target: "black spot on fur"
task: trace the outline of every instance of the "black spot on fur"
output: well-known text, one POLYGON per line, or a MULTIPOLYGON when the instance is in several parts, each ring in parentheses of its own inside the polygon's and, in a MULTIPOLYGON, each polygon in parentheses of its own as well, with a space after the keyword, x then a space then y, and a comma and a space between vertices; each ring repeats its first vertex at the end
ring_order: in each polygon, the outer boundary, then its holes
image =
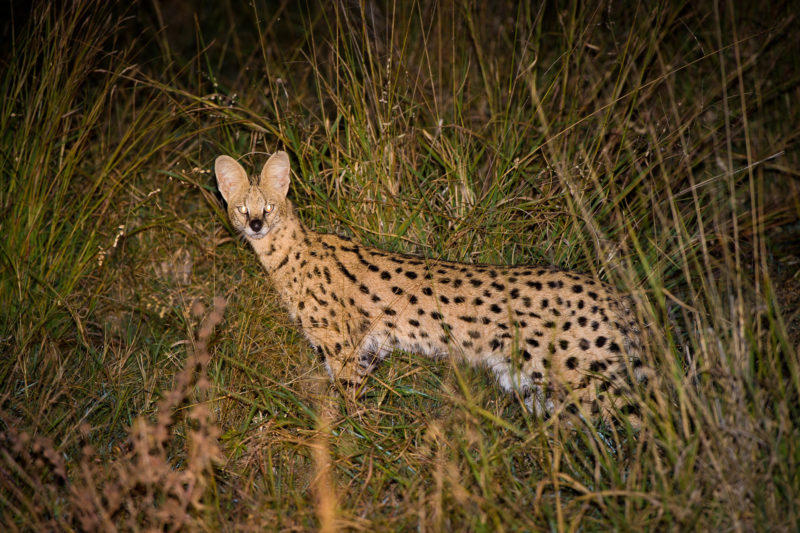
POLYGON ((589 370, 592 372, 600 372, 605 371, 607 368, 607 364, 601 361, 594 361, 589 365, 589 370))
POLYGON ((641 416, 640 409, 638 405, 630 404, 626 404, 620 408, 620 412, 625 415, 630 415, 641 416))
POLYGON ((605 344, 607 339, 603 336, 598 336, 595 341, 595 345, 599 348, 603 347, 605 344))

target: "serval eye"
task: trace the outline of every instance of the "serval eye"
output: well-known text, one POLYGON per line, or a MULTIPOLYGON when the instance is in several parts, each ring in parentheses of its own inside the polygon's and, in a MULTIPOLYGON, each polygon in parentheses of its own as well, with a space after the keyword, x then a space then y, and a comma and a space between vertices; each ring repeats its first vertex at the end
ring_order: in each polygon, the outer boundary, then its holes
POLYGON ((247 214, 248 211, 246 206, 242 205, 243 206, 239 206, 237 209, 242 215, 247 214))
POLYGON ((266 204, 265 208, 265 212, 268 213, 269 213, 274 209, 274 205, 272 204, 266 204))

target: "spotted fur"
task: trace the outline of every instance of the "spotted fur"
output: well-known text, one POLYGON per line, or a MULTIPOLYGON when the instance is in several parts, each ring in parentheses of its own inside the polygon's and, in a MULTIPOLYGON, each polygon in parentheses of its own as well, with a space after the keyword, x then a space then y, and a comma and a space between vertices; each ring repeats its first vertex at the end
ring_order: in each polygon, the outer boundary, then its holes
POLYGON ((630 397, 631 385, 646 376, 640 359, 641 333, 628 299, 617 294, 609 285, 584 275, 536 265, 505 266, 464 264, 384 251, 336 235, 313 232, 303 225, 286 196, 290 180, 290 164, 286 152, 277 152, 268 160, 260 175, 249 180, 245 171, 232 157, 220 156, 214 164, 219 188, 227 203, 231 224, 247 238, 278 290, 286 307, 323 359, 331 376, 357 389, 376 364, 397 348, 437 358, 449 357, 490 368, 503 388, 520 394, 528 408, 544 415, 563 404, 568 410, 605 417, 617 410, 637 418, 638 406, 630 397))

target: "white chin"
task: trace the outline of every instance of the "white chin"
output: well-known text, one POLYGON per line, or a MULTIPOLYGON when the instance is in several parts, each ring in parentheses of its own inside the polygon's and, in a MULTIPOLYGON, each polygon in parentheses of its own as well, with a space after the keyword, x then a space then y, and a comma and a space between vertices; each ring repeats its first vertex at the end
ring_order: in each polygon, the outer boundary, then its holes
POLYGON ((266 236, 267 232, 263 230, 259 232, 253 232, 250 230, 246 230, 245 232, 245 236, 250 239, 254 240, 258 240, 266 236))

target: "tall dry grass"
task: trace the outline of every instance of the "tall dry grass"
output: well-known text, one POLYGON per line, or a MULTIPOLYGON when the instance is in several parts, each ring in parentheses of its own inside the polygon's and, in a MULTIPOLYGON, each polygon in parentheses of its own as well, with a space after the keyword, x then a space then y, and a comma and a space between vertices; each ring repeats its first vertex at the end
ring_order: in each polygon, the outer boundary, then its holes
POLYGON ((3 27, 2 171, 0 253, 0 513, 9 529, 261 529, 590 530, 627 529, 795 530, 798 524, 798 413, 800 322, 798 152, 798 31, 790 4, 632 4, 402 3, 202 5, 157 2, 123 7, 83 1, 15 11, 3 27), (319 385, 322 371, 247 247, 230 231, 209 169, 218 153, 238 154, 255 167, 278 148, 290 151, 295 175, 291 195, 307 224, 389 249, 469 262, 548 263, 594 273, 632 294, 649 335, 648 358, 661 377, 642 430, 591 423, 579 429, 531 417, 484 372, 399 353, 379 368, 361 405, 345 405, 319 385))

